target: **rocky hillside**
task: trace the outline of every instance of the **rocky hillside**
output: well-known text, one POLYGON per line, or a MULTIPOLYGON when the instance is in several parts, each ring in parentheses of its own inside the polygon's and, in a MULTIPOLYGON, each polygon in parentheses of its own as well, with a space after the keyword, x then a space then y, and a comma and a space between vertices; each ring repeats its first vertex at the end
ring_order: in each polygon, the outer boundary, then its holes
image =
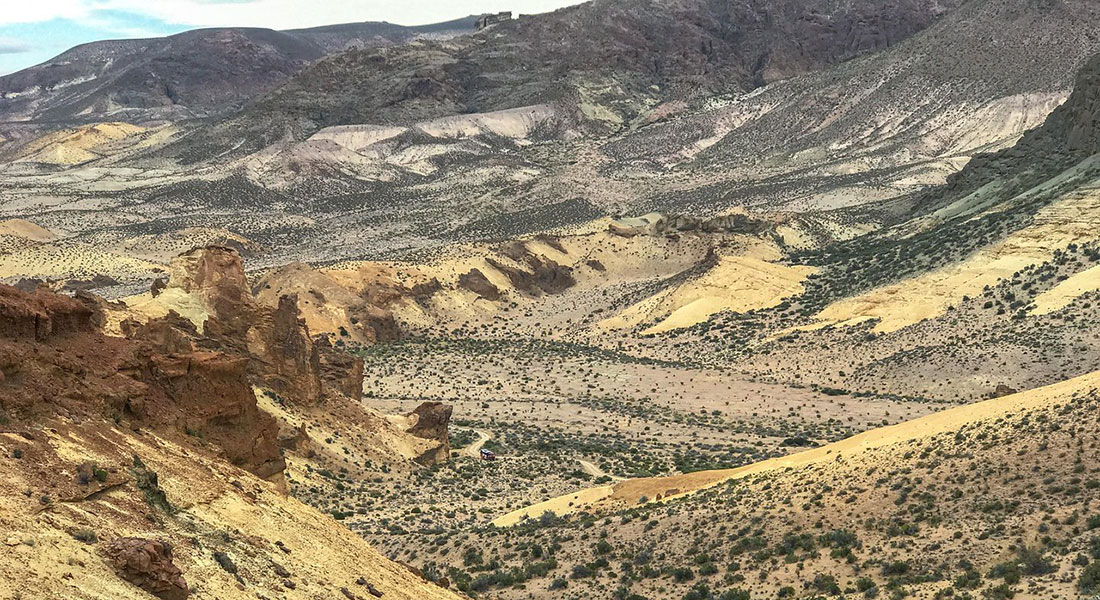
POLYGON ((78 46, 42 64, 0 78, 0 121, 74 122, 105 121, 155 122, 222 114, 237 109, 259 95, 278 87, 309 64, 327 55, 354 47, 372 47, 403 43, 420 36, 443 37, 473 31, 474 17, 420 28, 381 23, 359 23, 282 32, 262 29, 232 28, 194 30, 163 38, 96 42, 78 46))
POLYGON ((906 196, 941 182, 975 154, 1009 148, 1022 132, 1041 124, 1048 113, 1066 98, 1079 71, 1100 46, 1085 23, 1100 23, 1100 7, 1085 0, 1034 2, 1027 0, 981 0, 964 3, 928 28, 887 51, 849 61, 837 67, 778 83, 749 96, 717 98, 700 110, 675 112, 604 147, 625 176, 643 166, 655 181, 671 170, 684 182, 658 194, 646 209, 715 210, 740 205, 792 208, 798 211, 844 207, 871 202, 881 208, 884 200, 906 196))
POLYGON ((319 63, 256 104, 244 114, 203 135, 207 144, 245 137, 245 148, 254 149, 275 141, 268 132, 290 130, 301 138, 325 126, 359 123, 408 123, 418 120, 465 113, 492 111, 560 101, 581 113, 567 118, 618 122, 638 116, 651 103, 718 92, 742 92, 888 47, 929 26, 943 13, 959 4, 958 0, 905 0, 885 10, 879 3, 862 0, 817 8, 806 15, 802 0, 754 1, 680 0, 676 2, 597 0, 547 14, 520 18, 495 25, 479 35, 439 44, 418 44, 386 49, 366 49, 339 54, 319 63))
POLYGON ((42 291, 31 294, 0 286, 0 459, 6 476, 0 486, 0 522, 4 529, 0 594, 17 599, 31 589, 36 596, 90 599, 119 598, 255 598, 257 594, 302 597, 445 599, 457 597, 385 559, 340 524, 285 496, 275 419, 259 409, 247 376, 246 361, 223 353, 182 349, 180 335, 155 335, 172 331, 163 321, 142 329, 133 339, 111 338, 98 333, 95 306, 42 291))
POLYGON ((745 91, 892 46, 926 27, 958 2, 906 0, 884 10, 880 3, 860 1, 829 5, 807 13, 801 1, 680 0, 673 2, 598 0, 551 13, 505 22, 464 43, 343 55, 305 72, 261 106, 298 112, 308 107, 321 113, 318 125, 398 122, 459 112, 484 112, 543 103, 561 98, 579 100, 606 87, 618 87, 624 107, 642 98, 671 99, 724 91, 745 91), (354 86, 376 90, 369 105, 352 102, 354 86), (334 81, 345 87, 329 87, 334 81))
POLYGON ((1078 70, 1100 47, 1086 23, 1100 25, 1100 9, 1090 1, 977 0, 961 4, 905 3, 907 19, 877 18, 872 3, 838 3, 814 20, 791 16, 798 3, 602 2, 499 23, 471 36, 344 52, 321 61, 229 118, 144 129, 105 124, 95 130, 68 128, 46 136, 6 126, 2 183, 12 201, 4 217, 35 217, 34 222, 104 248, 165 229, 226 228, 284 254, 269 264, 368 257, 457 240, 507 237, 607 216, 659 212, 714 216, 735 209, 796 212, 800 233, 789 242, 812 247, 905 220, 917 194, 956 173, 973 155, 1007 148, 1067 98, 1078 70), (126 229, 83 209, 30 215, 25 203, 56 195, 77 198, 133 215, 126 229), (799 59, 788 40, 815 47, 817 62, 799 59), (83 183, 102 180, 103 194, 83 183))
POLYGON ((1094 373, 1062 384, 938 414, 835 444, 721 474, 702 472, 667 479, 633 480, 582 491, 535 507, 530 517, 518 522, 506 520, 466 536, 443 535, 421 548, 392 548, 406 556, 418 556, 426 572, 443 573, 466 588, 504 598, 684 598, 688 600, 744 600, 752 598, 1080 598, 1100 591, 1097 500, 1097 446, 1092 443, 1100 377, 1094 373))
POLYGON ((1097 120, 1100 115, 1100 55, 1095 55, 1083 66, 1076 78, 1074 91, 1065 103, 1052 112, 1042 126, 1026 133, 1016 145, 999 152, 976 157, 967 167, 949 180, 948 190, 933 190, 925 195, 925 202, 918 205, 918 210, 926 210, 951 200, 964 198, 976 190, 995 181, 1001 181, 1000 199, 1008 199, 1043 181, 1054 177, 1100 151, 1100 127, 1097 120))
POLYGON ((0 486, 0 520, 5 532, 0 593, 17 599, 26 587, 48 597, 83 598, 252 598, 256 596, 435 599, 457 598, 446 590, 385 559, 337 522, 287 497, 286 456, 327 470, 349 455, 310 445, 310 436, 338 436, 325 421, 339 414, 339 430, 356 438, 356 462, 410 469, 413 459, 426 466, 449 457, 448 429, 451 407, 432 403, 403 418, 404 430, 359 404, 364 364, 322 340, 312 340, 292 297, 282 296, 275 308, 258 305, 246 288, 239 256, 227 248, 204 248, 185 255, 174 266, 171 280, 153 290, 153 297, 186 311, 197 323, 163 305, 130 307, 81 293, 75 299, 39 288, 31 293, 0 285, 0 457, 6 476, 0 486))
MULTIPOLYGON (((712 3, 597 5, 607 10, 592 15, 590 5, 503 23, 463 39, 345 53, 325 60, 236 116, 134 154, 122 162, 151 167, 182 163, 190 167, 219 155, 217 171, 233 174, 234 197, 282 198, 286 203, 321 197, 306 210, 331 211, 348 219, 324 219, 349 227, 350 239, 377 239, 359 229, 381 222, 411 226, 412 239, 426 231, 455 236, 507 236, 529 231, 533 222, 553 226, 606 214, 643 214, 651 211, 716 215, 743 205, 757 211, 796 211, 811 233, 799 242, 814 246, 899 221, 922 190, 942 183, 975 155, 1009 147, 1068 97, 1078 71, 1100 46, 1085 23, 1100 24, 1100 9, 1089 1, 978 0, 947 10, 921 30, 876 52, 841 51, 838 64, 803 65, 809 71, 759 87, 745 54, 730 41, 764 33, 724 38, 712 3), (613 32, 603 36, 564 35, 580 22, 613 32), (695 46, 712 44, 723 51, 699 55, 695 46), (667 41, 696 40, 680 49, 667 41), (227 157, 249 154, 229 167, 227 157), (550 211, 560 220, 544 221, 550 211)), ((170 194, 203 203, 202 185, 172 184, 170 194)), ((806 31, 786 29, 778 12, 769 23, 796 38, 806 31)), ((772 43, 765 35, 753 49, 772 43)))

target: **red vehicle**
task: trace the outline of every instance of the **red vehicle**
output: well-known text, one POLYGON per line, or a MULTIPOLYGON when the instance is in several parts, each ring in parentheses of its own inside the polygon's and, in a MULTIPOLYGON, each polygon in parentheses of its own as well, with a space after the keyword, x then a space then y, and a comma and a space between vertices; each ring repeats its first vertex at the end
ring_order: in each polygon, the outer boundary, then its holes
POLYGON ((492 461, 496 460, 496 456, 494 452, 493 452, 484 448, 480 450, 480 456, 482 460, 492 461))

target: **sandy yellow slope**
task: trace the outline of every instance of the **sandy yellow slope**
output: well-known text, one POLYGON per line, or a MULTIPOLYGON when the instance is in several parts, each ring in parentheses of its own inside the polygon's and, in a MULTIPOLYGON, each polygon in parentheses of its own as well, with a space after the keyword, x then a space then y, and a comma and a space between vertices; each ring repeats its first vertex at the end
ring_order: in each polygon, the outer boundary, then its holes
POLYGON ((535 518, 548 511, 561 515, 583 510, 632 506, 642 502, 664 500, 696 492, 733 479, 827 461, 873 449, 956 430, 967 424, 995 418, 1023 409, 1040 407, 1070 398, 1077 394, 1100 388, 1100 371, 1048 386, 1016 394, 943 411, 901 424, 874 429, 825 446, 732 469, 698 472, 675 476, 627 480, 612 486, 599 487, 557 498, 509 513, 494 520, 493 524, 499 527, 511 526, 527 518, 535 518))
POLYGON ((1036 307, 1031 312, 1035 315, 1043 315, 1060 310, 1085 293, 1100 290, 1100 265, 1078 273, 1068 278, 1049 290, 1037 296, 1034 302, 1036 307))
POLYGON ((1073 243, 1082 243, 1097 240, 1097 226, 1100 222, 1100 187, 1095 184, 1073 191, 1038 212, 1032 225, 1014 233, 1002 241, 981 250, 963 262, 830 304, 815 317, 822 324, 832 324, 870 318, 880 319, 874 330, 880 332, 892 332, 925 319, 939 316, 965 296, 978 296, 986 285, 992 286, 1022 269, 1049 260, 1055 252, 1073 243))
POLYGON ((31 246, 0 256, 0 277, 20 277, 54 279, 86 279, 99 275, 111 277, 122 280, 139 276, 146 276, 164 268, 157 264, 82 244, 68 244, 44 243, 31 246))
POLYGON ((201 330, 210 314, 200 298, 179 288, 170 287, 163 290, 155 297, 149 292, 124 298, 128 311, 126 316, 140 316, 138 320, 143 321, 165 317, 170 311, 174 311, 190 321, 201 330))
POLYGON ((147 131, 144 128, 126 123, 101 123, 53 132, 31 142, 21 149, 17 161, 32 162, 60 165, 76 165, 102 156, 96 150, 106 144, 147 131))
POLYGON ((741 312, 774 306, 785 298, 799 294, 804 290, 802 281, 815 270, 810 267, 780 265, 750 256, 723 256, 716 265, 700 276, 663 291, 628 308, 616 316, 601 323, 604 328, 612 329, 632 327, 642 323, 657 320, 656 324, 642 333, 653 334, 691 326, 703 322, 713 315, 724 311, 741 312))
POLYGON ((126 536, 166 540, 172 544, 175 564, 182 569, 194 600, 343 598, 342 587, 359 597, 372 597, 360 578, 374 586, 388 600, 455 600, 459 597, 426 581, 382 556, 353 532, 323 513, 279 493, 274 485, 229 465, 209 452, 152 434, 90 421, 76 424, 60 419, 26 437, 16 432, 0 432, 0 461, 5 473, 0 485, 0 597, 63 598, 70 600, 144 600, 152 597, 118 577, 100 552, 113 537, 126 536), (76 464, 92 460, 112 473, 110 480, 123 483, 83 498, 67 498, 60 489, 73 477, 76 464), (136 454, 159 475, 159 484, 177 511, 171 514, 148 505, 127 469, 136 454), (220 567, 214 553, 225 552, 237 566, 237 577, 220 567), (78 540, 75 531, 95 532, 98 541, 78 540), (22 461, 10 458, 17 447, 28 453, 22 461), (48 507, 39 498, 45 493, 53 496, 48 507), (49 488, 50 482, 60 482, 57 491, 49 488), (37 492, 28 498, 23 492, 29 488, 37 492))
POLYGON ((0 235, 9 235, 37 242, 49 241, 56 237, 52 232, 29 221, 21 219, 8 219, 10 220, 0 221, 0 235))

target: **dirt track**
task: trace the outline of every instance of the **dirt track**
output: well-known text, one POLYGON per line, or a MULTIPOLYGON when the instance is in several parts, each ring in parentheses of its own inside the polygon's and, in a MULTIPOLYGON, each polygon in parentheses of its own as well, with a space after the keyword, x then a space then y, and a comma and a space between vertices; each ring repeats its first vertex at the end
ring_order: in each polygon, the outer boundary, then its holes
POLYGON ((484 444, 492 438, 492 434, 483 430, 474 430, 480 438, 462 450, 467 455, 473 458, 480 458, 480 451, 484 444))

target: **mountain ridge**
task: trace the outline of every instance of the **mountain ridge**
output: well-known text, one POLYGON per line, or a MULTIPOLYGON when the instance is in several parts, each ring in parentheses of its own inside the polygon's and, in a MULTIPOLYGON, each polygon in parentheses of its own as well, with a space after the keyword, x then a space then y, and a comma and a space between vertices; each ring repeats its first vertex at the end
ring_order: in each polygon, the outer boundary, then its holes
POLYGON ((283 31, 260 28, 207 28, 190 30, 166 37, 126 40, 107 40, 79 45, 43 63, 0 78, 0 115, 7 115, 6 120, 80 122, 103 120, 159 121, 211 116, 234 110, 249 99, 273 89, 316 60, 349 47, 398 44, 423 36, 445 37, 474 31, 474 16, 423 26, 403 26, 380 22, 353 23, 283 31))

